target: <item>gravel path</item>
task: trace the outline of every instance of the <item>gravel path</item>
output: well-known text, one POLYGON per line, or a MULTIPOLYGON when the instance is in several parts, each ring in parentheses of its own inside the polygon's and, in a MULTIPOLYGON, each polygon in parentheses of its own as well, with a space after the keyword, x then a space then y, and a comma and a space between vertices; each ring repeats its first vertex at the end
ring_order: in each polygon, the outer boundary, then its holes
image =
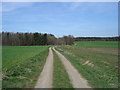
POLYGON ((62 62, 66 70, 67 71, 72 84, 73 84, 73 87, 76 88, 92 88, 88 85, 87 80, 84 79, 74 67, 69 61, 70 60, 68 60, 60 53, 53 48, 53 49, 57 54, 62 62))
POLYGON ((49 48, 49 52, 48 56, 46 60, 46 62, 44 66, 43 71, 41 73, 36 85, 35 88, 52 88, 53 72, 53 53, 51 49, 52 48, 49 48))

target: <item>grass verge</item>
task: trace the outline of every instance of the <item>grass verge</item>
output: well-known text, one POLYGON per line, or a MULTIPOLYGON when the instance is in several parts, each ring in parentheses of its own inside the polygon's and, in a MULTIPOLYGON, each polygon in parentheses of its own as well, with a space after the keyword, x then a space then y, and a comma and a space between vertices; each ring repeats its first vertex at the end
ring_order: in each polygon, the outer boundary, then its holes
POLYGON ((37 81, 39 75, 43 68, 44 64, 46 60, 46 58, 48 54, 48 47, 46 48, 40 52, 40 48, 39 50, 39 54, 36 55, 31 58, 25 59, 23 63, 23 61, 17 65, 13 67, 8 69, 8 70, 3 73, 3 84, 2 82, 3 88, 33 88, 35 85, 37 81))
POLYGON ((54 65, 53 78, 53 88, 73 88, 69 78, 68 74, 65 69, 62 63, 59 58, 53 50, 54 58, 54 65))

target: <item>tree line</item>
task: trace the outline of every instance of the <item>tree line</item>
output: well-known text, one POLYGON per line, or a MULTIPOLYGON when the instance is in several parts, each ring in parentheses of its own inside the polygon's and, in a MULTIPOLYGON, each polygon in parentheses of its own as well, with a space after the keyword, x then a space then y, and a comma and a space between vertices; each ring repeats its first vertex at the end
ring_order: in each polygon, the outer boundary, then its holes
POLYGON ((8 32, 2 32, 2 45, 5 46, 25 46, 40 45, 72 45, 74 41, 74 37, 72 35, 64 36, 60 38, 56 38, 53 34, 49 34, 45 33, 44 34, 36 32, 34 33, 22 33, 16 32, 18 33, 8 32))
POLYGON ((74 44, 74 41, 118 41, 120 40, 120 36, 116 37, 74 37, 71 35, 65 36, 58 38, 56 38, 53 34, 41 33, 36 32, 34 33, 22 33, 16 32, 18 33, 8 32, 4 32, 0 33, 0 41, 2 41, 2 45, 5 46, 26 46, 41 45, 70 45, 74 44), (2 36, 2 40, 1 38, 2 36))
POLYGON ((117 37, 77 37, 76 36, 75 41, 119 41, 120 40, 120 36, 115 36, 117 37))

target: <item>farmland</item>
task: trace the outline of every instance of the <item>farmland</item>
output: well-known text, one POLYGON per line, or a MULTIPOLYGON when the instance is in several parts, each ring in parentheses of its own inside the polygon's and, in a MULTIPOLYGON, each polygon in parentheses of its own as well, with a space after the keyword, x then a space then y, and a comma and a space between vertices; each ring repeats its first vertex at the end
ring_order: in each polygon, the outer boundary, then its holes
POLYGON ((118 51, 117 45, 118 47, 118 42, 104 42, 94 41, 92 42, 75 42, 75 45, 71 46, 58 46, 56 49, 62 53, 77 69, 82 75, 85 79, 86 78, 91 86, 91 87, 98 88, 117 88, 118 86, 118 53, 117 49, 118 51))
POLYGON ((35 90, 44 88, 57 89, 65 89, 69 88, 73 90, 74 89, 84 89, 97 90, 100 88, 101 90, 108 89, 106 90, 120 88, 119 78, 120 76, 120 68, 118 60, 120 55, 118 52, 118 45, 120 40, 119 26, 119 17, 120 5, 117 0, 113 2, 113 0, 65 0, 35 0, 13 0, 1 0, 0 7, 1 16, 2 24, 1 22, 0 43, 0 89, 4 90, 9 89, 13 90, 15 88, 16 90, 21 89, 28 89, 35 90))
POLYGON ((35 82, 36 84, 37 78, 42 70, 43 66, 44 66, 45 60, 47 56, 48 52, 48 46, 13 46, 15 47, 11 46, 6 46, 4 47, 3 48, 3 60, 2 58, 3 66, 3 87, 7 88, 7 87, 11 88, 14 87, 19 88, 24 87, 22 88, 29 87, 27 88, 31 87, 34 87, 35 82))
POLYGON ((0 72, 1 74, 2 66, 2 47, 0 45, 0 72))
POLYGON ((40 52, 44 51, 47 47, 43 48, 44 47, 35 46, 31 47, 33 46, 21 46, 23 47, 19 46, 4 46, 2 49, 3 58, 2 56, 3 61, 3 72, 6 70, 11 68, 21 63, 26 61, 26 59, 30 60, 28 59, 36 55, 40 52))
MULTIPOLYGON (((78 71, 88 82, 91 87, 96 88, 117 88, 118 84, 118 42, 114 42, 108 41, 107 42, 101 41, 86 41, 84 42, 75 42, 74 45, 66 45, 52 46, 50 47, 55 47, 57 51, 58 51, 66 57, 78 71)), ((3 49, 3 56, 2 60, 3 63, 2 67, 3 75, 3 87, 8 88, 33 88, 38 80, 38 78, 43 69, 46 59, 48 55, 48 50, 49 46, 3 46, 2 51, 3 49)), ((54 59, 53 68, 54 66, 53 73, 53 88, 73 88, 73 86, 71 82, 70 77, 67 72, 63 64, 58 56, 54 50, 52 50, 54 59)))
POLYGON ((80 47, 93 48, 118 48, 118 42, 116 41, 82 41, 78 42, 74 42, 75 45, 80 47))

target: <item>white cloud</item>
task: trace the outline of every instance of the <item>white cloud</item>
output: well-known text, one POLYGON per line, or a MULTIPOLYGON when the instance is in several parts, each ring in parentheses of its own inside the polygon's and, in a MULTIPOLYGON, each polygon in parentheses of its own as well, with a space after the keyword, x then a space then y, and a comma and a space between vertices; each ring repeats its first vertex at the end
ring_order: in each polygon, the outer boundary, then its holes
POLYGON ((33 5, 33 3, 20 3, 22 4, 18 3, 14 3, 10 2, 12 3, 3 3, 2 6, 2 11, 5 12, 13 11, 20 8, 28 7, 33 5))
POLYGON ((71 3, 70 4, 68 7, 70 10, 74 10, 80 7, 81 5, 81 3, 77 2, 73 3, 75 2, 71 3))
POLYGON ((118 2, 120 0, 1 0, 4 2, 118 2))
MULTIPOLYGON (((2 30, 2 13, 0 13, 0 33, 2 30)), ((0 2, 0 11, 2 11, 2 4, 0 2)))
POLYGON ((80 12, 81 10, 81 14, 85 9, 87 7, 88 9, 89 6, 88 5, 86 6, 83 4, 83 2, 72 2, 68 3, 64 3, 64 7, 71 11, 73 11, 77 9, 79 9, 80 12))
POLYGON ((0 3, 0 13, 2 10, 2 3, 0 3))

